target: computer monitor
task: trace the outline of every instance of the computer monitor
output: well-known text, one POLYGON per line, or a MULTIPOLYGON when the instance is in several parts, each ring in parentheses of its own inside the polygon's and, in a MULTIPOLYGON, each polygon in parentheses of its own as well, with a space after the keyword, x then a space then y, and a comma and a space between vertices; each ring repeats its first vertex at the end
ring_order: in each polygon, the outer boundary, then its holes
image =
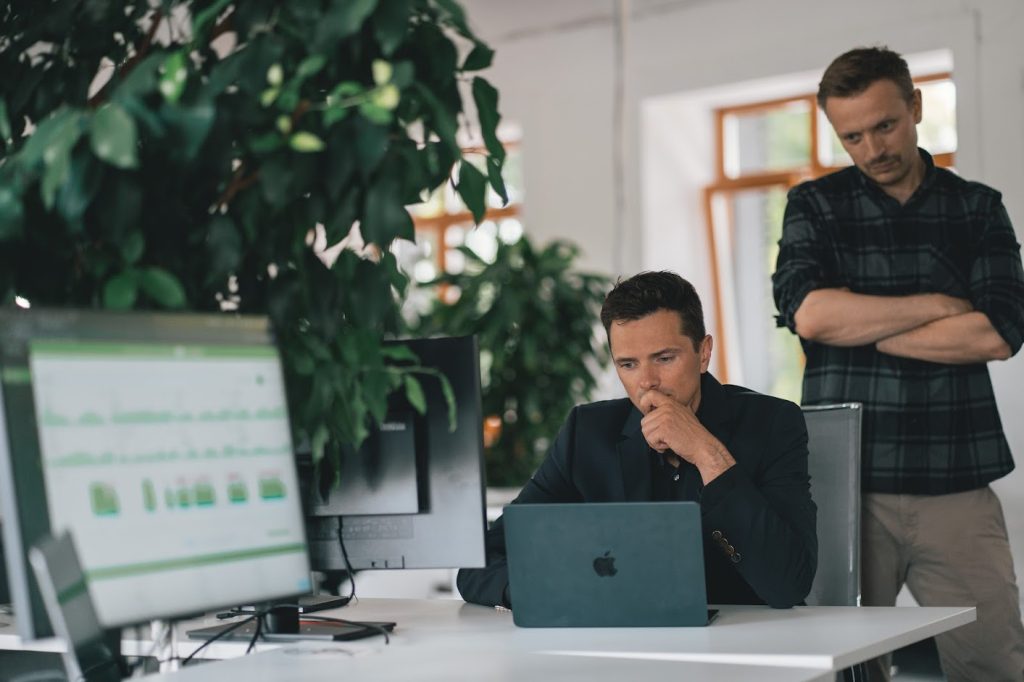
POLYGON ((26 565, 27 549, 47 534, 72 531, 101 623, 108 629, 158 618, 180 617, 229 605, 292 597, 310 590, 310 569, 280 361, 265 318, 220 315, 137 313, 32 309, 0 311, 0 495, 8 576, 19 635, 30 639, 51 633, 34 579, 26 565))
POLYGON ((325 498, 316 484, 307 496, 307 528, 312 566, 317 570, 347 570, 338 535, 339 525, 352 569, 455 568, 484 566, 486 519, 480 387, 479 352, 475 337, 407 340, 396 342, 408 346, 418 357, 423 366, 435 368, 447 377, 456 401, 456 428, 450 431, 448 410, 440 381, 430 376, 420 377, 429 409, 421 416, 396 396, 384 425, 374 431, 361 451, 343 461, 338 484, 325 498))

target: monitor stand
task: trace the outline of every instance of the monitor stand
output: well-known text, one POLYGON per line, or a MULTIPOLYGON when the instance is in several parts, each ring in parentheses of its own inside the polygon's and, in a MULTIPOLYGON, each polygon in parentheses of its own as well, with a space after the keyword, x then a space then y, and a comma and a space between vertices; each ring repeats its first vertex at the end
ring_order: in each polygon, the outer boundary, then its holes
MULTIPOLYGON (((329 620, 321 620, 316 617, 306 620, 300 619, 300 610, 296 605, 274 606, 262 617, 261 638, 267 641, 321 640, 342 641, 366 638, 392 631, 395 626, 395 622, 340 622, 329 620)), ((251 641, 256 630, 256 621, 236 627, 229 632, 224 632, 237 624, 220 625, 187 631, 186 635, 191 639, 206 640, 215 638, 226 641, 251 641)))

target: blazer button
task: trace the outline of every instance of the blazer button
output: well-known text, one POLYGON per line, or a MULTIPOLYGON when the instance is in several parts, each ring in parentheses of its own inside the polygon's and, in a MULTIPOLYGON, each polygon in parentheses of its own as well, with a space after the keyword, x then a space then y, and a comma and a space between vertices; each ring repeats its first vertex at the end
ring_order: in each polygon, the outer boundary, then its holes
POLYGON ((733 563, 739 563, 741 559, 741 554, 738 552, 733 553, 730 558, 733 563))
POLYGON ((711 535, 713 539, 718 540, 722 539, 722 532, 718 530, 714 530, 711 535))
POLYGON ((726 545, 725 550, 730 556, 732 556, 736 554, 735 548, 731 545, 726 545))

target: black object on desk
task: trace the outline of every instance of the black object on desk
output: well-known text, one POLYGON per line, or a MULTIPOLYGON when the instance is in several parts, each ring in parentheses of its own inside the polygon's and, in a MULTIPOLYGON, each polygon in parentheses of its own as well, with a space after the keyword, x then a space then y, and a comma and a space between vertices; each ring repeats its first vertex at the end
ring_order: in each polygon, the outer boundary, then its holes
MULTIPOLYGON (((292 606, 283 606, 274 608, 262 616, 264 620, 259 636, 266 641, 324 640, 333 641, 346 641, 360 639, 391 632, 396 624, 392 622, 367 622, 345 621, 344 619, 309 617, 300 620, 299 610, 292 606)), ((187 636, 192 639, 205 640, 214 638, 226 640, 252 640, 258 624, 254 621, 235 628, 233 624, 211 626, 188 631, 187 636), (231 628, 230 632, 224 631, 231 628)))

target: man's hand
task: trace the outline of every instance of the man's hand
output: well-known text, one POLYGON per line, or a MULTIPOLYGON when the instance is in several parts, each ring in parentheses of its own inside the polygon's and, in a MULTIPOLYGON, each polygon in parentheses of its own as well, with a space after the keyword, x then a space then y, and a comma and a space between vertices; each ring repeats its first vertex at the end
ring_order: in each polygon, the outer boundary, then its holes
POLYGON ((735 464, 735 460, 722 443, 703 427, 691 408, 655 390, 650 390, 643 395, 640 402, 641 411, 645 414, 641 422, 642 432, 649 445, 660 453, 670 452, 696 466, 700 472, 705 485, 735 464))

